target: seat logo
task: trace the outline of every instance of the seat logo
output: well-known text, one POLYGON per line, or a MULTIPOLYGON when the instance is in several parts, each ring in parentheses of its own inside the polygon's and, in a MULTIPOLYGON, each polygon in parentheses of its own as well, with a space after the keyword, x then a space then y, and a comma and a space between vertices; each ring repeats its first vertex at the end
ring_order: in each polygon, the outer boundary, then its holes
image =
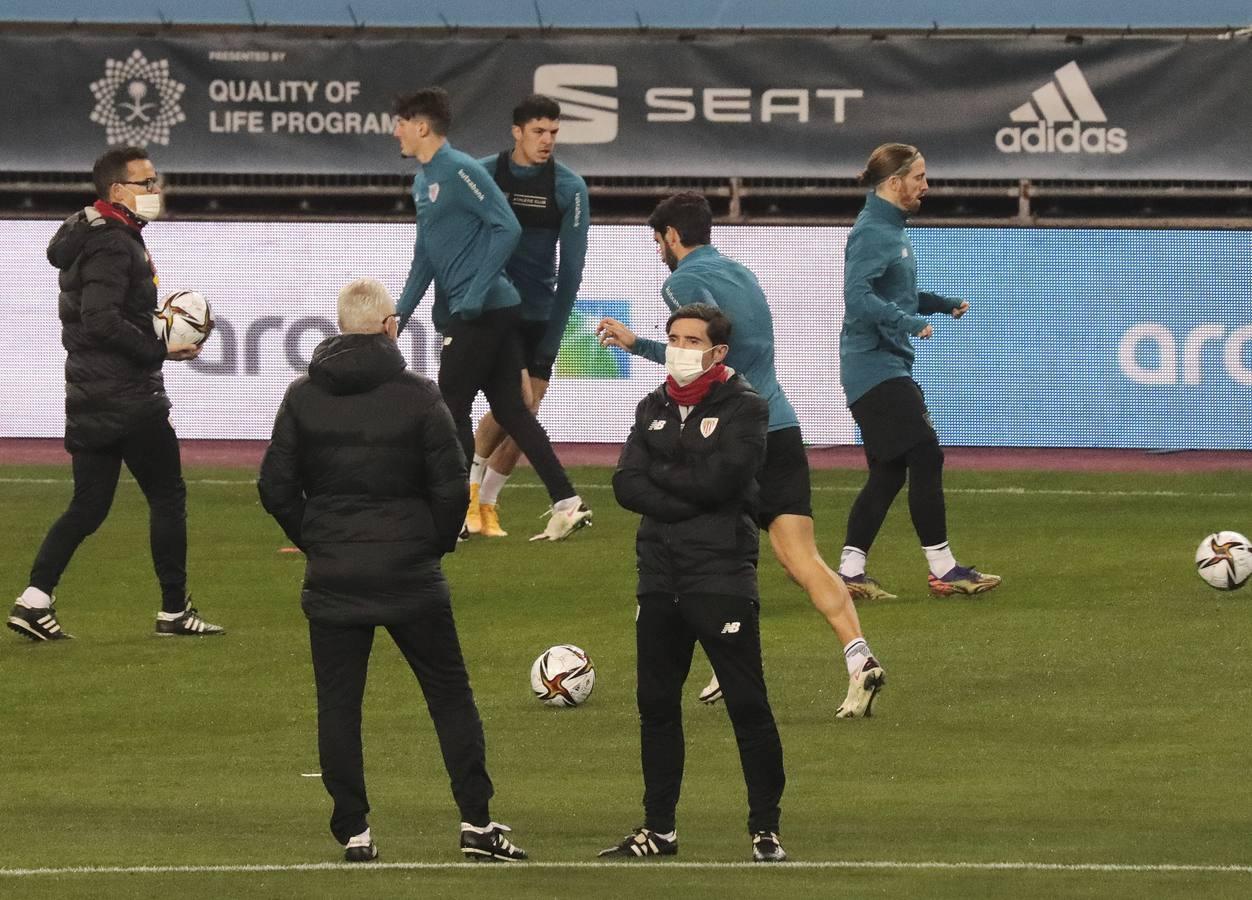
POLYGON ((616 89, 618 85, 617 67, 612 65, 586 64, 544 64, 535 69, 533 83, 534 92, 550 96, 561 105, 561 123, 560 142, 570 144, 596 144, 614 142, 618 133, 618 114, 619 102, 617 97, 593 91, 586 88, 616 89))
POLYGON ((1032 92, 1031 99, 1010 111, 1009 118, 1015 125, 1002 128, 995 135, 997 149, 1004 153, 1059 153, 1122 154, 1128 149, 1127 133, 1123 128, 1105 126, 1108 118, 1077 63, 1072 61, 1055 71, 1052 79, 1032 92))
POLYGON ((134 145, 145 147, 151 144, 168 145, 171 127, 186 120, 186 116, 179 103, 186 86, 171 77, 168 59, 150 61, 137 49, 125 60, 107 59, 105 76, 89 85, 96 102, 90 116, 92 122, 105 126, 107 143, 134 145))

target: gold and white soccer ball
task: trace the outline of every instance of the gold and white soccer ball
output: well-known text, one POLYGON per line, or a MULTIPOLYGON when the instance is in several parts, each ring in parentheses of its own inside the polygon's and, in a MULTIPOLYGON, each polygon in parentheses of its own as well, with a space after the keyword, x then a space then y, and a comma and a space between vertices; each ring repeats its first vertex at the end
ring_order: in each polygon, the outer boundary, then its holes
POLYGON ((1195 558, 1198 575, 1210 586, 1219 590, 1232 590, 1242 587, 1252 576, 1252 545, 1244 535, 1233 531, 1221 531, 1205 537, 1197 549, 1195 558))
POLYGON ((583 650, 573 645, 557 645, 546 650, 534 661, 531 671, 531 686, 536 698, 546 705, 561 707, 571 707, 581 705, 591 695, 595 681, 595 669, 591 660, 583 650))
POLYGON ((158 303, 153 322, 156 335, 167 345, 197 345, 203 342, 212 329, 212 317, 208 301, 200 292, 192 290, 181 290, 173 293, 158 303))

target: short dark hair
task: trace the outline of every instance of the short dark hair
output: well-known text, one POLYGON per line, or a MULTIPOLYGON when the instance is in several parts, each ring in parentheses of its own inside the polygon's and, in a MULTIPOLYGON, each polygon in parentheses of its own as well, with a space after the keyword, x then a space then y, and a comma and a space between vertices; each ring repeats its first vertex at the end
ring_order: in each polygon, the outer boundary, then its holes
POLYGON ((551 97, 541 94, 532 94, 526 98, 513 109, 513 125, 522 126, 533 119, 559 119, 561 115, 561 109, 559 103, 551 97))
POLYGON ((892 176, 905 174, 921 154, 918 149, 911 145, 900 143, 887 143, 879 146, 871 154, 864 169, 857 177, 858 184, 864 187, 875 187, 892 176))
POLYGON ((410 94, 397 96, 393 104, 393 114, 399 118, 410 119, 421 117, 427 119, 433 132, 437 135, 442 136, 447 134, 452 121, 451 105, 448 93, 442 87, 430 87, 421 89, 410 94))
POLYGON ((109 149, 94 162, 92 170, 92 178, 98 198, 108 200, 112 184, 126 181, 128 164, 133 161, 146 160, 150 158, 146 150, 136 146, 123 146, 109 149))
POLYGON ((682 319, 698 319, 706 322, 708 336, 713 345, 729 345, 732 328, 732 324, 729 318, 717 307, 707 303, 697 303, 680 307, 671 314, 666 324, 666 334, 675 321, 682 319))
POLYGON ((687 247, 711 244, 712 213, 711 208, 705 196, 697 192, 688 191, 673 194, 660 202, 649 217, 648 224, 655 232, 663 234, 668 227, 674 227, 682 244, 687 247))

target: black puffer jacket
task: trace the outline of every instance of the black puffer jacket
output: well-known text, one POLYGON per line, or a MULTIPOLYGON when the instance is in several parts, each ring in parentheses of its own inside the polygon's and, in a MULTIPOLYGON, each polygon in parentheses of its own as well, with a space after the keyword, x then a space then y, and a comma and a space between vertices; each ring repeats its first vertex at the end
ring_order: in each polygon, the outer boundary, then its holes
POLYGON ((171 406, 163 385, 162 364, 167 351, 152 327, 157 295, 155 271, 138 229, 101 215, 94 207, 87 207, 66 220, 48 244, 47 257, 60 271, 59 317, 62 323, 62 343, 66 350, 66 448, 70 451, 96 449, 115 443, 136 425, 167 414, 171 406))
POLYGON ((438 559, 455 548, 468 500, 466 464, 450 414, 433 382, 409 371, 395 343, 385 335, 344 334, 323 341, 314 352, 308 375, 291 384, 277 414, 271 443, 263 459, 258 483, 262 504, 307 557, 302 604, 308 618, 343 624, 383 624, 410 619, 421 602, 449 597, 438 559))
POLYGON ((636 538, 639 593, 711 593, 758 597, 756 567, 759 554, 759 531, 755 516, 758 500, 757 473, 765 458, 768 405, 741 376, 734 375, 726 383, 714 385, 701 403, 691 410, 684 424, 663 385, 644 398, 637 407, 636 418, 612 479, 616 498, 623 507, 643 515, 636 538))

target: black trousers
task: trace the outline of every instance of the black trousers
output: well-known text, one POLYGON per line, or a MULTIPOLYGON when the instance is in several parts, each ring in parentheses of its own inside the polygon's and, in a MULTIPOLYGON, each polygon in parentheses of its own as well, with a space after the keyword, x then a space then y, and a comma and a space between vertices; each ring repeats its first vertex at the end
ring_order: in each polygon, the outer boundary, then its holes
POLYGON ((438 383, 445 402, 451 412, 467 461, 473 460, 474 444, 471 416, 473 402, 480 390, 484 393, 496 420, 526 456, 547 489, 553 502, 575 496, 575 492, 543 428, 527 407, 522 394, 521 373, 525 367, 519 333, 521 320, 519 308, 486 311, 474 320, 466 323, 455 319, 447 328, 441 353, 438 383))
POLYGON ((937 441, 931 440, 913 446, 899 457, 891 459, 868 457, 869 478, 850 508, 845 544, 869 552, 895 498, 907 479, 909 485, 908 500, 911 519, 921 544, 926 547, 941 544, 947 540, 945 499, 942 478, 944 455, 937 441))
POLYGON ((51 595, 80 544, 103 524, 111 508, 123 461, 135 478, 149 505, 149 529, 152 560, 162 593, 162 606, 165 612, 182 611, 186 602, 186 488, 182 475, 178 441, 171 423, 163 415, 141 425, 112 447, 89 451, 77 451, 72 454, 74 490, 70 505, 48 532, 33 563, 29 584, 51 595))
POLYGON ((644 783, 645 827, 664 833, 674 830, 685 757, 681 699, 696 640, 701 643, 719 680, 736 739, 748 796, 748 831, 779 831, 780 802, 785 783, 781 742, 768 700, 762 665, 757 603, 751 598, 702 594, 645 594, 638 597, 639 609, 636 625, 637 649, 637 699, 641 725, 641 748, 644 783))
MULTIPOLYGON (((431 601, 413 621, 384 625, 416 676, 434 725, 461 820, 480 827, 490 823, 489 805, 494 789, 486 768, 484 733, 464 664, 450 604, 445 601, 431 601)), ((361 737, 362 702, 375 625, 337 625, 310 619, 309 632, 318 703, 318 744, 323 783, 334 803, 329 828, 340 844, 366 829, 369 807, 366 790, 361 737)))

